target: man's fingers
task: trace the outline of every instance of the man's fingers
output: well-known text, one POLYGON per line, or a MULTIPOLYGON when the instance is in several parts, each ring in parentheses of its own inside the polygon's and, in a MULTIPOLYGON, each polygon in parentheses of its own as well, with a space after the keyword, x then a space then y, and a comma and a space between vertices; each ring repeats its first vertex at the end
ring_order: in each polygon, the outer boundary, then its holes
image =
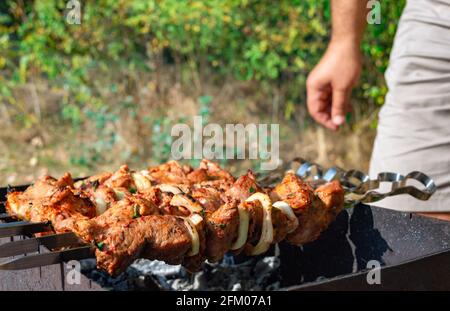
POLYGON ((332 130, 337 130, 338 127, 332 122, 331 117, 331 99, 327 99, 323 101, 318 99, 313 101, 313 100, 309 101, 308 108, 310 114, 315 121, 324 126, 332 130))
POLYGON ((338 130, 338 126, 333 123, 331 119, 328 120, 322 123, 321 124, 327 128, 333 131, 337 131, 338 130))
POLYGON ((335 125, 332 121, 331 115, 332 97, 332 91, 331 84, 326 81, 321 81, 316 79, 312 79, 310 75, 307 82, 307 104, 308 110, 313 119, 320 124, 332 130, 337 130, 338 126, 335 125))
POLYGON ((307 104, 308 110, 312 118, 317 122, 323 125, 328 127, 327 123, 331 121, 331 99, 330 93, 326 90, 318 88, 314 85, 308 83, 307 104))
POLYGON ((343 90, 333 90, 332 96, 332 100, 331 117, 333 123, 337 126, 338 126, 342 125, 345 121, 345 115, 347 111, 348 113, 348 103, 347 105, 349 95, 349 91, 343 90))

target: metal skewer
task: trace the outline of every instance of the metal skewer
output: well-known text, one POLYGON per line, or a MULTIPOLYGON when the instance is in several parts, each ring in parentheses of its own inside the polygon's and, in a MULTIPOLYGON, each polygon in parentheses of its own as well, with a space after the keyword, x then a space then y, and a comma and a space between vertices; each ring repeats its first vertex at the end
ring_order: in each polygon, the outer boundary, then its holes
POLYGON ((333 167, 329 169, 325 170, 319 165, 315 163, 307 161, 301 158, 296 158, 289 163, 299 163, 300 165, 295 173, 303 179, 312 178, 314 180, 323 180, 325 183, 333 180, 339 180, 343 186, 346 192, 345 199, 347 204, 354 205, 360 203, 371 203, 379 201, 387 197, 406 194, 423 201, 428 200, 436 190, 436 186, 433 180, 424 173, 417 171, 411 172, 404 176, 397 173, 385 172, 379 173, 376 179, 370 179, 370 176, 358 170, 352 170, 346 171, 338 167, 333 167), (386 192, 379 192, 381 183, 390 184, 390 189, 386 192), (424 186, 422 190, 408 183, 414 181, 424 186))

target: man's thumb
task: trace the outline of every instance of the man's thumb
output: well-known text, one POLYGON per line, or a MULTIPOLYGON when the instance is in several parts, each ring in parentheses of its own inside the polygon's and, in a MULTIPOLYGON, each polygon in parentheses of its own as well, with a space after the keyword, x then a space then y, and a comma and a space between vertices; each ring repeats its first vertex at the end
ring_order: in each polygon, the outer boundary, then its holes
POLYGON ((339 126, 343 124, 345 122, 346 104, 348 97, 348 92, 341 90, 333 90, 332 97, 332 106, 331 113, 332 121, 335 125, 339 126))

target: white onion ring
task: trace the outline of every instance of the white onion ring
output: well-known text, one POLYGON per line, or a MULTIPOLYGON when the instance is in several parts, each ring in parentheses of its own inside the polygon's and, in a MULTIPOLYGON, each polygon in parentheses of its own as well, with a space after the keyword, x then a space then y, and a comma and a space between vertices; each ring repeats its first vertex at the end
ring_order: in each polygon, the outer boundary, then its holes
POLYGON ((250 255, 258 255, 263 253, 267 251, 273 241, 273 232, 272 217, 271 213, 272 207, 271 201, 268 195, 263 193, 255 193, 245 201, 250 202, 257 200, 262 204, 263 210, 263 221, 260 239, 255 247, 254 246, 250 252, 250 255))
POLYGON ((125 196, 125 193, 123 191, 115 189, 113 189, 114 192, 118 200, 122 200, 125 196))
POLYGON ((197 202, 195 202, 190 199, 184 195, 180 194, 175 194, 172 198, 170 202, 170 205, 175 206, 180 206, 186 208, 193 213, 201 213, 203 210, 202 206, 197 202))
POLYGON ((178 187, 173 185, 167 184, 161 184, 156 187, 161 191, 166 193, 179 194, 183 193, 183 191, 178 187))
POLYGON ((96 212, 97 216, 102 214, 106 211, 107 207, 107 203, 106 202, 103 198, 99 197, 97 197, 95 198, 95 202, 96 212))
POLYGON ((298 220, 293 211, 290 205, 283 201, 278 201, 272 204, 272 206, 282 211, 287 217, 290 221, 290 223, 288 227, 287 233, 290 233, 294 231, 298 226, 299 225, 298 220))
POLYGON ((74 186, 77 190, 78 189, 84 184, 85 180, 79 180, 78 182, 77 180, 74 184, 74 186))
POLYGON ((238 208, 239 216, 239 227, 238 236, 235 242, 231 247, 231 250, 234 250, 239 249, 244 246, 247 240, 248 235, 249 223, 249 215, 247 210, 239 206, 238 208))
POLYGON ((194 225, 198 225, 199 224, 203 221, 203 217, 198 214, 194 214, 190 216, 189 217, 189 218, 194 225))
POLYGON ((187 256, 194 256, 198 254, 199 253, 200 245, 199 236, 197 231, 193 222, 190 218, 184 218, 184 221, 187 228, 191 237, 191 249, 187 254, 187 256))
POLYGON ((142 174, 137 172, 133 173, 132 172, 132 177, 138 191, 143 191, 148 189, 152 187, 150 180, 142 174))
POLYGON ((152 176, 150 174, 148 170, 141 170, 139 173, 145 177, 150 180, 152 180, 152 176))

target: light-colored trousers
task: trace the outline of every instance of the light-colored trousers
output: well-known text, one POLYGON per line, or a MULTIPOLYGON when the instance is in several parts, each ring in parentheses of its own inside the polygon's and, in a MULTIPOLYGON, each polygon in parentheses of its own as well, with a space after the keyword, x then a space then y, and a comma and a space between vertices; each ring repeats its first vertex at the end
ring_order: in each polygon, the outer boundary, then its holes
POLYGON ((385 74, 388 87, 385 103, 380 112, 378 128, 371 161, 370 174, 373 179, 380 172, 397 172, 403 174, 416 170, 422 171, 435 180, 438 189, 429 201, 420 201, 404 195, 383 200, 374 205, 403 211, 432 212, 450 212, 450 0, 409 0, 405 8, 398 27, 388 69, 385 74))

